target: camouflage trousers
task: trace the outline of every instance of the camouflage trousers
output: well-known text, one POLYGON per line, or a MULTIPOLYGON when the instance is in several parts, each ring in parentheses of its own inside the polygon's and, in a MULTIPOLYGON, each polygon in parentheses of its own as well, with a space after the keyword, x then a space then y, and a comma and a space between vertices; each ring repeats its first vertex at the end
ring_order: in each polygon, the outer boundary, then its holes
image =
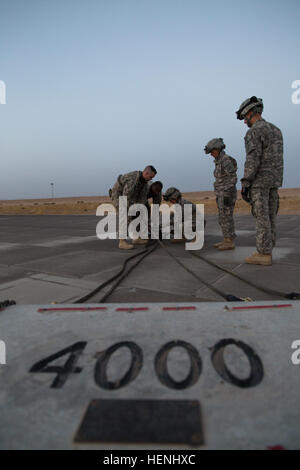
POLYGON ((276 227, 275 223, 279 207, 279 197, 277 188, 251 188, 250 194, 251 200, 252 215, 256 218, 256 247, 258 252, 264 254, 270 254, 276 242, 276 227))
MULTIPOLYGON (((119 234, 120 218, 119 220, 120 215, 119 204, 119 196, 118 194, 109 192, 109 195, 111 199, 111 201, 116 210, 117 222, 117 231, 119 234)), ((131 222, 137 218, 139 214, 140 213, 136 214, 138 215, 132 216, 127 215, 127 231, 131 222)), ((148 219, 150 222, 150 211, 146 205, 145 205, 148 211, 148 219)), ((137 231, 141 231, 140 223, 139 225, 138 223, 137 230, 137 231)), ((128 211, 128 206, 127 209, 128 211)))
POLYGON ((221 227, 224 238, 228 238, 232 239, 236 238, 234 222, 233 214, 237 195, 236 189, 232 191, 221 193, 217 193, 216 198, 218 209, 218 216, 219 214, 218 220, 221 227))

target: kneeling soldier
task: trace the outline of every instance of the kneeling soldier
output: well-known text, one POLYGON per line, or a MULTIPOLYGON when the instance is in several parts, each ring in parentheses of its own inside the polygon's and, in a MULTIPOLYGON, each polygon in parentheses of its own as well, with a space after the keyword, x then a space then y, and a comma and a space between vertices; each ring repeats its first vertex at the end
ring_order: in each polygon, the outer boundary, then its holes
MULTIPOLYGON (((179 204, 182 209, 182 220, 184 220, 184 206, 187 204, 192 206, 192 229, 195 233, 196 229, 196 218, 197 208, 195 204, 188 200, 182 198, 182 194, 178 189, 174 187, 169 187, 166 191, 163 197, 164 200, 172 204, 179 204)), ((171 213, 170 221, 171 231, 172 235, 174 232, 174 215, 175 214, 171 213)), ((184 236, 180 239, 172 239, 171 242, 174 243, 178 243, 186 241, 184 236)), ((205 226, 205 221, 204 224, 205 226)))

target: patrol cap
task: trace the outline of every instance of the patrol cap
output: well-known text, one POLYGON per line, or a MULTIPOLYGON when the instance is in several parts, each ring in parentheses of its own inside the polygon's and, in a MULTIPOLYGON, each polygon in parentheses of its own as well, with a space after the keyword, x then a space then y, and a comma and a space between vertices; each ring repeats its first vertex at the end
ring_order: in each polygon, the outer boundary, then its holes
POLYGON ((165 201, 169 201, 172 199, 176 200, 181 199, 182 195, 180 191, 176 188, 175 187, 171 187, 167 189, 163 197, 165 201))
POLYGON ((208 154, 214 149, 221 150, 225 149, 226 145, 224 143, 223 138, 214 138, 208 142, 204 149, 205 153, 208 154))
POLYGON ((263 100, 260 98, 255 97, 257 96, 252 96, 252 97, 245 100, 240 106, 238 111, 236 111, 237 117, 237 119, 242 120, 243 120, 249 111, 255 108, 258 108, 258 111, 261 112, 263 111, 263 100))

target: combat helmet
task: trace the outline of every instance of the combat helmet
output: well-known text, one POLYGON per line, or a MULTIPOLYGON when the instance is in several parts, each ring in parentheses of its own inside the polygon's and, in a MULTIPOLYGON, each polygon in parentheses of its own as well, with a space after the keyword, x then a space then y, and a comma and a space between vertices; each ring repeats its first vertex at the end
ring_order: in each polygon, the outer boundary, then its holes
POLYGON ((263 100, 260 98, 255 97, 257 96, 251 96, 253 97, 249 98, 243 102, 240 106, 238 111, 236 111, 237 117, 237 119, 241 120, 245 119, 246 116, 249 111, 254 111, 254 110, 260 113, 262 113, 263 109, 263 100))
POLYGON ((172 199, 176 200, 176 201, 182 198, 182 194, 181 193, 178 189, 174 187, 171 187, 167 189, 163 197, 165 201, 169 201, 172 199))
POLYGON ((207 144, 204 149, 205 153, 208 154, 214 149, 221 150, 225 149, 226 146, 222 138, 213 138, 215 139, 211 139, 207 144))

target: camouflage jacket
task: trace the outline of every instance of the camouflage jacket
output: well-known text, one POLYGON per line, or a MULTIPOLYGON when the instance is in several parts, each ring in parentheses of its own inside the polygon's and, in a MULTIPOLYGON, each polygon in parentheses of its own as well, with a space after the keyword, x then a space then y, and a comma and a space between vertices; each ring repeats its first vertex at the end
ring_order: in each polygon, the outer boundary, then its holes
POLYGON ((185 199, 179 199, 181 200, 177 203, 182 206, 182 211, 184 211, 184 206, 185 204, 192 205, 192 212, 193 214, 196 213, 196 205, 190 201, 185 199))
MULTIPOLYGON (((192 205, 192 224, 194 228, 196 223, 196 218, 197 208, 195 204, 188 200, 183 199, 179 199, 181 200, 176 203, 181 206, 182 210, 182 220, 184 220, 184 208, 185 204, 190 205, 192 205)), ((172 225, 174 222, 174 213, 171 213, 170 216, 170 220, 172 225)))
POLYGON ((152 198, 152 203, 154 204, 158 204, 160 205, 162 201, 162 191, 157 195, 152 194, 151 189, 152 182, 149 182, 148 185, 147 202, 145 203, 148 203, 148 199, 152 198))
POLYGON ((283 176, 283 139, 281 131, 277 127, 263 119, 257 121, 248 131, 245 137, 246 160, 244 167, 244 176, 241 180, 243 187, 264 187, 273 188, 282 186, 283 176))
POLYGON ((237 164, 235 159, 229 156, 223 151, 221 151, 218 157, 215 158, 215 167, 214 174, 215 180, 214 187, 216 194, 222 194, 226 191, 231 191, 236 189, 237 177, 237 164))
POLYGON ((129 206, 135 203, 146 203, 149 189, 148 183, 143 177, 141 171, 134 171, 129 173, 119 176, 111 191, 111 198, 115 204, 118 204, 118 200, 120 196, 127 196, 127 202, 129 206))

